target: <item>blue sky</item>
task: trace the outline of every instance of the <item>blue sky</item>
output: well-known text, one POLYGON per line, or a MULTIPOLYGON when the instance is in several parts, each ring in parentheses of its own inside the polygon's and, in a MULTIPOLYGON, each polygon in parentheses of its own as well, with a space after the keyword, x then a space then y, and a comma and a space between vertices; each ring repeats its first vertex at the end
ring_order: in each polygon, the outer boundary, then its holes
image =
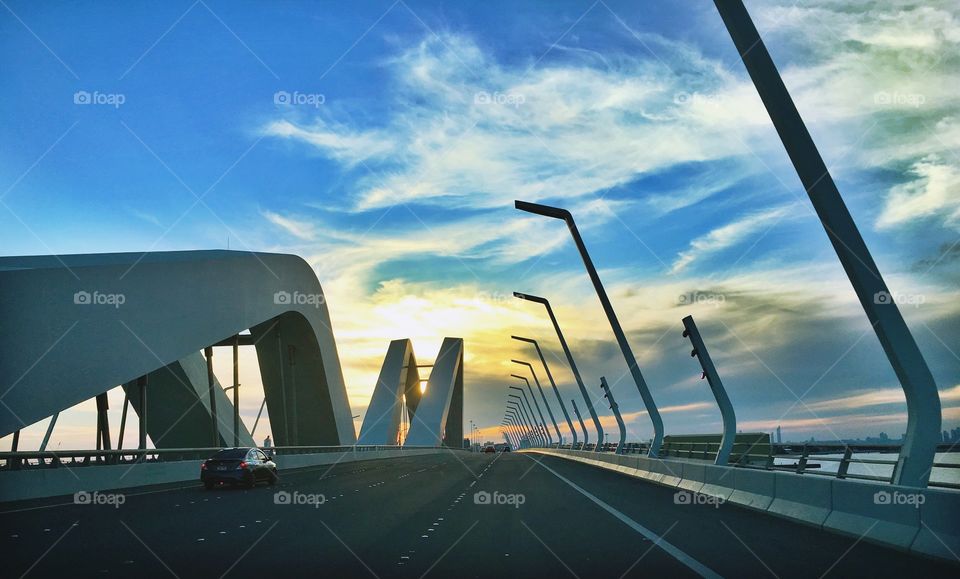
MULTIPOLYGON (((543 312, 508 297, 515 290, 545 295, 552 300, 589 385, 605 374, 629 419, 631 439, 650 436, 641 403, 564 226, 515 212, 514 198, 565 206, 574 212, 666 421, 668 432, 717 432, 720 418, 680 335, 682 316, 695 314, 746 430, 768 430, 781 423, 788 438, 901 434, 905 410, 896 381, 711 3, 559 2, 173 3, 5 3, 0 11, 0 57, 6 90, 0 92, 0 246, 4 255, 224 248, 298 253, 313 264, 326 290, 354 411, 363 414, 389 339, 412 336, 420 358, 432 358, 444 334, 467 339, 467 417, 486 427, 499 423, 513 356, 532 357, 508 339, 515 332, 543 340, 567 399, 577 393, 543 312)), ((888 283, 896 295, 942 391, 945 428, 960 423, 960 308, 957 304, 960 248, 960 85, 958 12, 951 4, 866 3, 853 8, 827 2, 748 2, 748 7, 888 283)), ((256 414, 253 394, 242 410, 256 414)))

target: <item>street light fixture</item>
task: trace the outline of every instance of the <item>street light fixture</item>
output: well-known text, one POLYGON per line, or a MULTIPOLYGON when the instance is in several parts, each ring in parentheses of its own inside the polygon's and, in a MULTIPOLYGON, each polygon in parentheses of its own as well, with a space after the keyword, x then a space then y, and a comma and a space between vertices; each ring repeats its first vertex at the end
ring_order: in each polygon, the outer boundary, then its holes
POLYGON ((577 432, 561 396, 558 388, 543 354, 538 342, 532 339, 515 335, 510 338, 520 341, 533 344, 538 354, 538 356, 545 370, 550 383, 566 420, 573 439, 572 448, 577 446, 578 439, 577 432))
POLYGON ((536 415, 534 415, 532 406, 531 406, 526 392, 521 388, 513 386, 507 388, 519 391, 523 398, 524 403, 531 417, 538 435, 546 447, 553 441, 549 437, 549 433, 546 433, 546 429, 542 422, 538 423, 536 415))
POLYGON ((648 456, 657 457, 662 442, 664 429, 662 419, 630 346, 617 317, 570 212, 565 209, 515 200, 515 207, 522 211, 562 220, 565 222, 572 236, 619 346, 641 396, 653 426, 654 436, 648 456))
MULTIPOLYGON (((541 385, 533 367, 530 363, 520 360, 512 359, 513 362, 527 367, 534 379, 535 384, 536 384, 542 400, 547 409, 550 418, 558 438, 558 447, 562 446, 563 439, 551 408, 545 396, 541 385)), ((512 376, 524 379, 528 384, 529 388, 529 383, 525 377, 514 374, 512 376)))
MULTIPOLYGON (((518 292, 513 292, 514 296, 520 299, 542 304, 545 307, 557 334, 560 343, 563 349, 589 412, 596 428, 599 442, 603 440, 603 429, 595 409, 591 398, 587 391, 573 357, 571 352, 564 338, 561 330, 549 302, 546 298, 518 292)), ((585 435, 584 448, 588 442, 586 433, 585 435)))
POLYGON ((534 394, 529 382, 526 377, 515 374, 511 374, 511 376, 520 379, 524 381, 532 399, 540 419, 540 423, 544 426, 544 432, 550 445, 553 444, 549 430, 546 426, 544 416, 535 395, 534 394))

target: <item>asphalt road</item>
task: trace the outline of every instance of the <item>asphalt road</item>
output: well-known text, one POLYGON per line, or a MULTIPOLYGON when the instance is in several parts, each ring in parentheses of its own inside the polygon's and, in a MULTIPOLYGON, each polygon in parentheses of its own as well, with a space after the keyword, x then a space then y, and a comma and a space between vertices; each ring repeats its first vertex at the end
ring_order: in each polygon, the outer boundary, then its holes
POLYGON ((619 474, 556 458, 530 454, 476 455, 453 451, 437 455, 342 464, 283 474, 279 486, 205 491, 199 484, 187 488, 142 490, 124 495, 122 504, 78 505, 65 498, 0 505, 0 550, 3 554, 3 576, 70 577, 116 576, 155 577, 286 576, 367 577, 657 577, 718 576, 731 577, 957 577, 960 568, 817 530, 730 505, 674 504, 674 491, 619 474))

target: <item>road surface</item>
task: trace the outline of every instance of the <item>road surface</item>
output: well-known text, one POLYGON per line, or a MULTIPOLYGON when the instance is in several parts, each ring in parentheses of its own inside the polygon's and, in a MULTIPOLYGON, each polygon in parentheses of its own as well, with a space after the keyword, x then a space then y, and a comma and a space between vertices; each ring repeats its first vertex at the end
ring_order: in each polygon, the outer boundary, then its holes
POLYGON ((120 498, 102 494, 94 500, 105 504, 74 504, 71 498, 0 504, 0 547, 4 555, 4 576, 69 577, 195 577, 248 576, 409 577, 815 577, 958 577, 958 567, 818 530, 726 504, 675 504, 674 490, 579 463, 529 453, 479 454, 452 451, 435 455, 349 463, 282 474, 279 486, 206 491, 200 486, 129 491, 120 498))

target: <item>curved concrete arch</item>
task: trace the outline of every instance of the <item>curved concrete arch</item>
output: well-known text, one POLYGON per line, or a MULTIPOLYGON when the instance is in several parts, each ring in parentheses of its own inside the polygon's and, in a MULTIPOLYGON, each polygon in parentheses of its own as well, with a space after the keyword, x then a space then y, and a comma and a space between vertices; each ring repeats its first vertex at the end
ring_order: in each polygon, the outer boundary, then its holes
POLYGON ((386 355, 358 437, 358 444, 383 445, 397 445, 405 395, 409 414, 414 415, 421 395, 419 374, 411 340, 407 339, 399 339, 391 341, 386 355))
POLYGON ((354 444, 356 439, 339 359, 322 288, 312 268, 301 257, 290 255, 216 250, 0 258, 0 387, 0 437, 112 388, 174 362, 248 328, 254 334, 276 445, 354 444))

